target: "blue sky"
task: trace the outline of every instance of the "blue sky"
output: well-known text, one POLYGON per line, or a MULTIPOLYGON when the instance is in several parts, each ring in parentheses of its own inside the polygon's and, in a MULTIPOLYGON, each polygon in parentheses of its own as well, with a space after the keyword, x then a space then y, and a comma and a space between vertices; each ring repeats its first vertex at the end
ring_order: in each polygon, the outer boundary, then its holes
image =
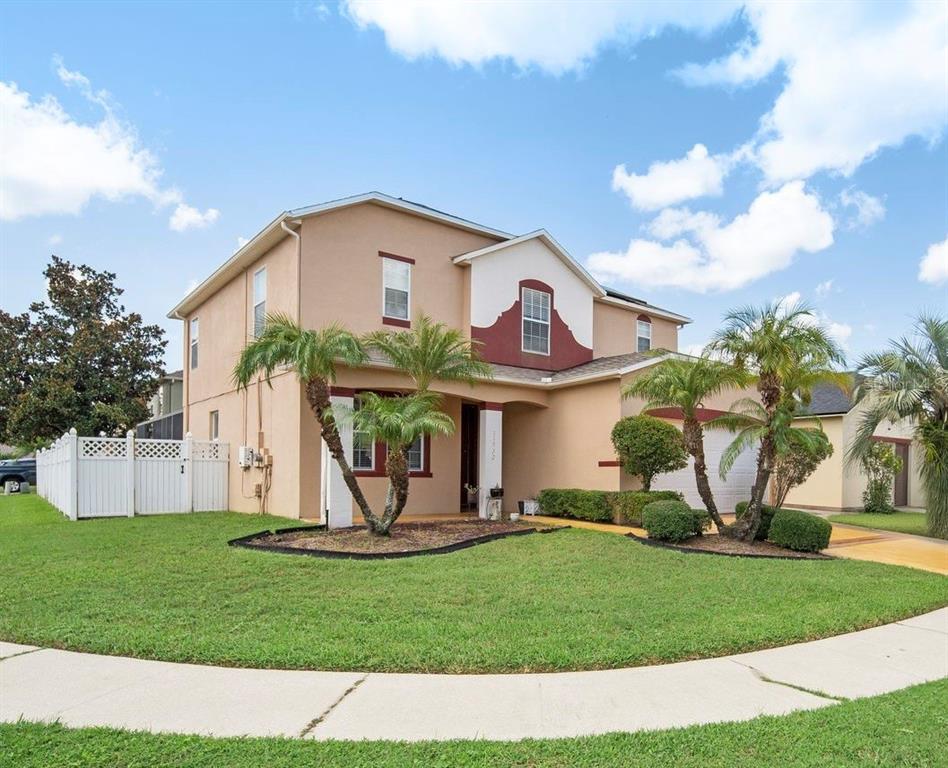
POLYGON ((544 227, 607 284, 695 318, 681 335, 682 347, 703 343, 728 307, 797 295, 811 302, 853 358, 908 330, 918 309, 948 310, 948 86, 944 65, 948 25, 944 3, 834 6, 817 14, 812 6, 658 5, 482 4, 429 4, 429 0, 378 6, 354 0, 346 7, 317 3, 219 4, 5 4, 0 7, 0 306, 20 312, 43 292, 42 269, 50 253, 117 273, 128 306, 168 329, 170 366, 179 366, 181 328, 164 315, 185 293, 280 211, 376 188, 517 234, 544 227))

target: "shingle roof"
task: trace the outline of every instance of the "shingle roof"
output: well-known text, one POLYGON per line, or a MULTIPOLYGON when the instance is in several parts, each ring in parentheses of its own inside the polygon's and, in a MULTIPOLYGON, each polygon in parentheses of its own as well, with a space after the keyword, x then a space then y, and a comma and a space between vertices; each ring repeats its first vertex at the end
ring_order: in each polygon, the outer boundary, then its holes
POLYGON ((853 406, 852 397, 835 384, 817 384, 811 392, 811 400, 808 406, 799 406, 798 415, 807 415, 814 416, 849 413, 853 406))
MULTIPOLYGON (((591 376, 617 374, 630 366, 652 359, 655 355, 654 351, 650 353, 632 353, 598 358, 574 367, 555 372, 545 370, 498 364, 491 364, 496 379, 520 382, 527 384, 545 384, 552 385, 561 384, 591 376)), ((369 356, 370 362, 378 364, 388 364, 387 358, 375 351, 370 351, 369 356)))

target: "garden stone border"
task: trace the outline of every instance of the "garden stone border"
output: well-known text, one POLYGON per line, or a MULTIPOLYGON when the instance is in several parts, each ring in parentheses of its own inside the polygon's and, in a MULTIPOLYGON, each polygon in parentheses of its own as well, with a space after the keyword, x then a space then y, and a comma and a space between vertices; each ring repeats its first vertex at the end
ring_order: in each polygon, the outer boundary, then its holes
POLYGON ((685 547, 642 537, 628 532, 625 536, 647 546, 689 554, 703 554, 747 559, 751 560, 762 559, 769 559, 803 561, 809 561, 813 562, 839 560, 837 557, 820 552, 818 557, 798 557, 790 555, 771 555, 767 554, 751 555, 729 552, 721 552, 685 547))
POLYGON ((489 534, 443 546, 407 552, 387 552, 381 553, 351 552, 316 549, 304 549, 275 545, 271 546, 250 544, 253 540, 272 535, 307 530, 326 530, 326 525, 310 525, 261 531, 253 534, 229 540, 227 545, 255 551, 270 552, 282 554, 305 555, 330 559, 373 560, 399 559, 418 556, 446 554, 504 538, 534 534, 547 534, 564 529, 563 527, 533 528, 489 534))

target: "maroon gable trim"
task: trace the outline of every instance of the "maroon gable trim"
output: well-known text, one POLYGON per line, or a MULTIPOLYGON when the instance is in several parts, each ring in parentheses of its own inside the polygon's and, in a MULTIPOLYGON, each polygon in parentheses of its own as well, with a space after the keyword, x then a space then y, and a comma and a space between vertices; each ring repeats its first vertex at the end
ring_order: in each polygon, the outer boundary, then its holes
POLYGON ((479 410, 498 411, 503 411, 503 404, 495 402, 480 402, 479 405, 479 410))
POLYGON ((519 280, 517 301, 499 316, 493 325, 486 328, 471 326, 471 338, 482 343, 479 349, 482 358, 488 362, 549 371, 563 370, 593 360, 593 350, 578 343, 568 326, 562 319, 556 309, 554 289, 542 281, 532 279, 519 280), (550 355, 522 351, 522 288, 531 288, 549 293, 551 298, 550 335, 550 355))
POLYGON ((647 322, 651 324, 651 318, 647 315, 643 314, 639 314, 637 318, 638 322, 639 321, 647 322))
POLYGON ((617 467, 621 466, 620 461, 616 460, 601 460, 597 463, 599 467, 617 467))
MULTIPOLYGON (((679 419, 683 419, 683 414, 681 409, 676 407, 669 407, 667 408, 658 408, 648 411, 647 415, 653 416, 658 418, 679 419)), ((725 414, 725 411, 703 408, 696 409, 696 417, 699 422, 707 422, 725 414)))
POLYGON ((330 396, 347 397, 354 397, 356 390, 353 388, 334 386, 330 386, 330 396))
POLYGON ((382 323, 386 325, 395 326, 403 328, 410 328, 411 324, 409 320, 406 320, 398 318, 393 318, 383 315, 382 319, 382 323))
POLYGON ((395 260, 400 261, 411 264, 416 264, 415 259, 386 252, 382 251, 378 251, 378 256, 382 258, 386 258, 395 260))

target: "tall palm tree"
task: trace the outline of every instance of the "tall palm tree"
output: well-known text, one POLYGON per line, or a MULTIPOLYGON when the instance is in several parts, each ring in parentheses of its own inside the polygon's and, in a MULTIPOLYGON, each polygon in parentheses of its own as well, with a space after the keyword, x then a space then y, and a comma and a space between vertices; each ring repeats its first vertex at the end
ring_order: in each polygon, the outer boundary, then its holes
POLYGON ((389 480, 384 510, 381 517, 369 525, 370 532, 379 535, 388 535, 389 529, 402 512, 408 499, 409 487, 409 472, 406 449, 416 440, 425 436, 453 434, 455 427, 453 420, 439 409, 440 396, 430 392, 421 392, 406 396, 388 397, 365 391, 359 395, 359 408, 353 415, 355 427, 375 441, 384 442, 387 448, 385 472, 389 480))
POLYGON ((744 307, 728 313, 723 326, 713 337, 706 350, 754 376, 760 399, 760 428, 739 439, 746 446, 748 440, 760 440, 756 474, 746 514, 734 524, 723 529, 722 533, 746 541, 752 541, 759 526, 762 500, 780 447, 787 444, 797 398, 807 402, 813 385, 825 381, 848 388, 849 377, 831 367, 843 364, 845 358, 839 346, 817 322, 811 309, 803 303, 787 307, 780 301, 758 307, 744 307))
POLYGON ((676 407, 682 411, 684 443, 687 451, 694 459, 694 470, 698 492, 709 514, 719 530, 725 525, 716 506, 708 479, 703 440, 704 435, 702 425, 698 418, 698 413, 707 399, 731 387, 744 387, 750 382, 750 376, 739 368, 706 358, 669 358, 657 364, 636 378, 622 390, 623 397, 640 397, 646 400, 643 411, 665 407, 676 407))
POLYGON ((331 454, 341 469, 344 480, 369 527, 379 520, 373 513, 354 475, 342 445, 330 399, 330 386, 336 379, 336 363, 352 366, 363 364, 367 356, 360 341, 347 330, 336 324, 317 330, 305 330, 286 314, 267 315, 265 327, 262 333, 245 347, 233 371, 233 378, 239 388, 246 388, 254 377, 262 372, 268 383, 274 371, 280 366, 290 366, 304 386, 307 401, 321 428, 321 433, 331 454))
POLYGON ((404 331, 379 331, 368 334, 364 340, 367 347, 375 349, 384 354, 396 368, 408 374, 414 381, 418 392, 427 392, 433 380, 466 382, 472 384, 478 379, 490 378, 492 367, 480 358, 472 341, 464 337, 462 333, 441 323, 434 323, 429 316, 422 314, 415 320, 411 329, 404 331))
POLYGON ((865 405, 856 433, 848 452, 848 461, 857 462, 868 450, 875 430, 883 420, 911 419, 914 426, 914 439, 922 450, 921 477, 927 496, 927 522, 930 535, 948 539, 948 320, 923 313, 915 323, 916 339, 903 338, 890 342, 889 349, 862 357, 858 369, 865 377, 856 389, 856 401, 865 405))

